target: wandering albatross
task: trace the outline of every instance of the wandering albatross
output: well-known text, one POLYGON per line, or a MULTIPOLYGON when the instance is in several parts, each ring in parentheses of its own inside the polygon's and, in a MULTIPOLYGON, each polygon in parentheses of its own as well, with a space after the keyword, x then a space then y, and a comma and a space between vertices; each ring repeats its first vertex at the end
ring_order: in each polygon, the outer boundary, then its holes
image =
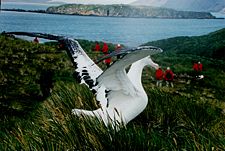
POLYGON ((101 120, 107 125, 115 124, 115 123, 124 125, 133 119, 138 115, 145 109, 147 105, 148 99, 147 95, 142 85, 141 81, 142 71, 145 66, 150 66, 154 68, 158 68, 158 64, 154 63, 150 57, 152 55, 162 52, 162 49, 156 47, 150 46, 142 46, 132 49, 126 50, 122 50, 118 52, 115 51, 103 58, 98 61, 99 62, 109 57, 117 56, 118 55, 122 55, 122 58, 116 61, 108 68, 103 72, 97 65, 93 60, 91 60, 76 40, 62 36, 38 33, 20 32, 8 32, 7 34, 20 35, 43 38, 52 40, 56 40, 60 42, 60 43, 64 43, 68 53, 75 68, 74 77, 82 84, 86 84, 92 92, 96 94, 96 98, 100 103, 101 107, 96 110, 90 111, 82 109, 73 109, 72 113, 76 115, 82 115, 90 117, 96 117, 101 120), (130 66, 128 73, 125 71, 130 66))

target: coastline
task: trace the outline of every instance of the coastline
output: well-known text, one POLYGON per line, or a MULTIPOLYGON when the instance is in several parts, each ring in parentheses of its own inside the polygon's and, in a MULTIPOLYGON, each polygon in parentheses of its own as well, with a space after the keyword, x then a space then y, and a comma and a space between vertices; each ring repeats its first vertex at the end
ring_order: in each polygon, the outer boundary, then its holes
POLYGON ((168 17, 143 17, 139 16, 141 17, 120 16, 113 16, 97 15, 92 14, 90 15, 86 15, 75 13, 77 14, 71 14, 55 13, 51 13, 46 11, 48 10, 41 10, 43 9, 37 10, 33 10, 17 9, 1 9, 0 12, 3 11, 21 12, 34 13, 52 14, 59 15, 80 16, 87 16, 102 17, 109 17, 124 18, 144 18, 159 19, 225 19, 225 18, 216 18, 214 15, 214 18, 196 18, 192 17, 188 18, 184 18, 168 17))

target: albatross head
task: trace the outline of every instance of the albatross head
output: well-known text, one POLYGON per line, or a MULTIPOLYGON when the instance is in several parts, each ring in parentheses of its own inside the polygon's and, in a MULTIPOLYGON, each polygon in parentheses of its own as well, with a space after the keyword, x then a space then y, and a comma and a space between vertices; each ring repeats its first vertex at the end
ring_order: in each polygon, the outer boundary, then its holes
POLYGON ((145 66, 149 66, 155 69, 158 69, 159 67, 159 65, 157 63, 153 62, 150 56, 148 56, 142 59, 141 60, 145 66))
POLYGON ((160 68, 159 67, 159 65, 153 62, 151 58, 151 55, 158 54, 158 53, 162 53, 163 51, 162 49, 157 47, 151 46, 141 46, 136 49, 139 49, 143 51, 141 52, 143 52, 148 56, 142 59, 142 60, 145 65, 152 67, 156 69, 160 68))

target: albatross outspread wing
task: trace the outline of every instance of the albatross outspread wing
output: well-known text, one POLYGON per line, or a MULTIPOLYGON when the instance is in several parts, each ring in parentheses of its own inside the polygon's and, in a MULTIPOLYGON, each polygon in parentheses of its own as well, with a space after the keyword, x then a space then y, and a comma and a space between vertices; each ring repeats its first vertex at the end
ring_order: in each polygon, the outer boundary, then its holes
POLYGON ((97 86, 96 78, 100 75, 101 75, 103 71, 93 62, 82 48, 79 43, 75 40, 70 38, 66 38, 64 41, 67 47, 73 64, 75 68, 74 76, 75 76, 78 81, 78 82, 86 84, 92 91, 97 91, 98 87, 97 86))
POLYGON ((107 90, 110 91, 121 91, 125 94, 129 95, 135 95, 137 91, 136 89, 128 77, 128 76, 125 69, 130 65, 141 59, 154 54, 161 53, 162 51, 161 49, 156 47, 150 46, 144 46, 128 50, 124 50, 120 52, 116 53, 115 52, 105 57, 98 61, 100 61, 108 57, 111 57, 117 55, 123 55, 123 57, 115 62, 105 71, 97 78, 97 83, 98 81, 100 85, 104 85, 107 90))

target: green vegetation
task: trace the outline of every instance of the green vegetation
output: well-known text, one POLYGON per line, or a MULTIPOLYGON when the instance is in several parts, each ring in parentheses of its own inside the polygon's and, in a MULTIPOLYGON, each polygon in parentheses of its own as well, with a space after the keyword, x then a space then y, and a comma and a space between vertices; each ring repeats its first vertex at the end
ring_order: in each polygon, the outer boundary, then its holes
MULTIPOLYGON (((10 37, 0 36, 0 54, 1 62, 0 99, 1 115, 0 150, 112 150, 205 150, 224 150, 225 146, 225 98, 223 94, 225 90, 225 74, 223 70, 224 60, 214 59, 210 56, 202 56, 199 52, 207 42, 200 42, 196 54, 184 53, 195 49, 195 45, 190 45, 186 48, 181 47, 183 40, 176 43, 170 39, 167 40, 150 43, 161 47, 166 51, 159 55, 153 56, 153 60, 159 63, 163 68, 170 66, 177 75, 174 88, 169 88, 165 87, 159 88, 155 87, 155 81, 149 77, 154 75, 154 71, 147 68, 143 75, 143 84, 149 98, 149 102, 147 108, 140 115, 119 131, 116 131, 111 128, 106 128, 102 122, 95 119, 84 119, 80 117, 73 116, 70 111, 74 108, 78 108, 93 109, 97 108, 94 96, 85 86, 77 84, 72 77, 73 69, 72 65, 64 50, 59 49, 57 43, 53 42, 42 44, 36 44, 22 40, 10 37), (191 74, 193 60, 199 61, 203 62, 205 79, 200 81, 192 81, 188 85, 179 75, 184 73, 191 74), (51 70, 54 73, 52 77, 53 86, 51 95, 43 97, 40 81, 43 71, 51 70)), ((207 40, 212 42, 206 46, 212 48, 210 52, 218 49, 224 44, 219 40, 222 39, 224 30, 209 34, 207 40), (221 37, 214 41, 214 37, 221 37)), ((94 42, 83 40, 79 40, 80 44, 92 58, 96 57, 92 50, 94 42)), ((201 41, 201 37, 188 37, 189 42, 197 38, 201 41)), ((114 48, 113 44, 110 44, 111 52, 114 48)), ((106 66, 99 64, 103 68, 106 66)))
POLYGON ((1 75, 0 79, 1 83, 0 88, 0 93, 1 107, 5 108, 0 110, 4 113, 4 111, 8 112, 8 108, 10 105, 11 109, 9 110, 18 110, 22 109, 23 111, 22 105, 17 103, 22 101, 24 106, 26 104, 30 107, 36 103, 30 100, 34 100, 37 101, 41 99, 40 96, 39 80, 42 73, 46 72, 44 71, 54 70, 58 71, 63 70, 65 63, 63 63, 63 60, 66 60, 65 55, 63 57, 61 53, 56 53, 54 47, 50 47, 42 45, 34 44, 29 42, 16 39, 8 37, 1 36, 0 39, 0 56, 1 60, 0 65, 1 69, 0 74, 1 75))
POLYGON ((5 118, 2 122, 1 143, 2 141, 1 150, 183 150, 214 150, 223 150, 225 146, 225 116, 221 113, 221 109, 215 106, 199 100, 189 99, 173 94, 169 94, 157 89, 146 87, 149 98, 149 103, 144 112, 133 121, 119 131, 116 131, 110 128, 107 129, 102 122, 93 119, 85 120, 71 115, 71 109, 77 107, 89 109, 94 107, 86 105, 93 102, 93 95, 85 88, 75 84, 62 82, 57 82, 51 96, 43 103, 27 118, 15 118, 11 119, 5 118), (9 121, 11 122, 9 127, 9 121))
POLYGON ((179 54, 188 54, 201 56, 218 59, 225 60, 225 28, 218 31, 214 32, 213 32, 207 35, 191 37, 177 37, 161 40, 151 42, 144 44, 147 45, 152 45, 161 47, 161 48, 167 52, 171 52, 179 54))
MULTIPOLYGON (((164 69, 169 65, 172 69, 178 76, 185 73, 192 76, 192 68, 193 62, 197 62, 200 61, 203 65, 203 70, 202 74, 205 76, 204 81, 201 81, 200 85, 195 85, 198 90, 202 89, 200 92, 202 93, 208 89, 208 91, 215 92, 214 94, 216 98, 222 101, 225 101, 225 98, 223 94, 225 91, 225 33, 225 29, 224 29, 211 33, 207 35, 192 37, 178 37, 155 41, 144 44, 145 45, 150 45, 157 46, 163 49, 165 52, 155 57, 156 62, 159 62, 164 69)), ((188 89, 187 94, 190 89, 192 94, 195 89, 193 91, 193 85, 184 86, 188 89)), ((211 92, 206 92, 209 93, 211 92)))
MULTIPOLYGON (((34 43, 12 37, 0 36, 0 59, 0 69, 1 67, 0 76, 0 105, 2 113, 9 112, 12 114, 17 114, 27 112, 31 110, 36 107, 36 103, 43 101, 48 94, 50 90, 53 86, 54 81, 59 81, 63 80, 66 81, 75 82, 72 76, 73 70, 72 64, 65 50, 61 50, 58 43, 53 42, 49 42, 45 44, 34 44, 34 43)), ((93 42, 89 42, 86 40, 79 40, 82 47, 90 52, 93 48, 95 43, 93 42)), ((109 49, 111 52, 114 48, 113 44, 109 44, 109 49)), ((103 42, 99 42, 102 47, 103 42)), ((95 54, 89 54, 92 56, 95 54)))
POLYGON ((171 9, 155 7, 146 6, 142 6, 122 5, 93 5, 73 4, 66 4, 64 5, 50 7, 45 11, 48 13, 60 14, 81 15, 86 15, 103 16, 107 16, 128 17, 139 17, 160 18, 196 18, 200 19, 204 18, 211 19, 216 18, 209 13, 205 12, 199 12, 183 11, 179 11, 171 9))

